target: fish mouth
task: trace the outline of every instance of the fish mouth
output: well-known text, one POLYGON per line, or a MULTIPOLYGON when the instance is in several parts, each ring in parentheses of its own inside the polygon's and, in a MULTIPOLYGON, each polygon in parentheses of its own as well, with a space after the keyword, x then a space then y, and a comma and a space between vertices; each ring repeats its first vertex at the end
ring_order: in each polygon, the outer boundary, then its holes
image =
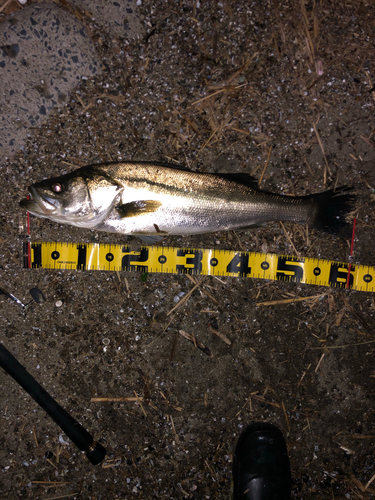
POLYGON ((31 196, 30 199, 21 200, 20 205, 22 208, 34 214, 39 216, 43 216, 47 217, 55 213, 58 207, 56 205, 56 200, 47 196, 41 194, 31 185, 28 190, 31 196))

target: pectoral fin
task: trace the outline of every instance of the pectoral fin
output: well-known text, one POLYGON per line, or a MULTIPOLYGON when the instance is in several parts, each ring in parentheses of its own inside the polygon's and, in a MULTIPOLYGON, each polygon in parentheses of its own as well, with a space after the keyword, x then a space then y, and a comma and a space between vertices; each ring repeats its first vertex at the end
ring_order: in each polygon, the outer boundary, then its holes
POLYGON ((126 203, 115 208, 121 218, 125 218, 134 217, 151 213, 155 212, 162 204, 162 202, 154 200, 141 200, 137 201, 126 203))

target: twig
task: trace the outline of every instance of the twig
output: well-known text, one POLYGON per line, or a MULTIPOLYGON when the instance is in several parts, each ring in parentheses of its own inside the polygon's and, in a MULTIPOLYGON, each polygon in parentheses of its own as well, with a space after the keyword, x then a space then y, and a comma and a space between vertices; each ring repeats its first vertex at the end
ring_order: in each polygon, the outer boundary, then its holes
POLYGON ((229 127, 229 129, 243 134, 249 136, 251 136, 251 133, 249 131, 242 129, 237 128, 232 126, 233 127, 229 127))
POLYGON ((32 484, 44 484, 52 486, 53 485, 57 485, 70 484, 70 482, 60 481, 31 481, 32 484))
POLYGON ((39 445, 36 434, 35 426, 33 426, 33 433, 37 448, 39 445))
POLYGON ((107 99, 111 100, 115 102, 122 102, 126 103, 127 101, 127 100, 124 96, 118 95, 102 94, 100 94, 93 97, 96 99, 107 99))
POLYGON ((280 223, 287 238, 292 247, 299 259, 301 259, 301 256, 297 250, 293 242, 290 237, 289 233, 286 230, 284 225, 282 221, 280 221, 280 223))
POLYGON ((85 106, 83 101, 79 94, 75 94, 77 95, 75 96, 79 101, 83 109, 84 107, 85 109, 85 106))
POLYGON ((208 328, 210 332, 215 334, 216 335, 228 345, 231 345, 231 341, 222 333, 221 333, 214 329, 210 326, 208 328))
POLYGON ((179 436, 177 434, 174 423, 172 415, 169 415, 171 421, 172 427, 175 437, 176 443, 179 444, 180 442, 179 436))
POLYGON ((327 178, 327 170, 330 176, 332 175, 330 170, 326 156, 324 150, 322 142, 315 123, 313 121, 313 124, 314 130, 324 158, 325 163, 324 178, 324 184, 326 184, 327 178))
POLYGON ((189 299, 192 294, 197 288, 201 286, 206 277, 207 276, 203 276, 189 292, 167 313, 167 317, 179 307, 185 304, 189 299))
MULTIPOLYGON (((218 301, 210 294, 200 286, 199 289, 208 297, 216 303, 218 304, 218 301)), ((197 283, 195 279, 190 275, 187 274, 186 277, 195 284, 197 283)))
POLYGON ((315 372, 317 372, 317 370, 318 370, 323 359, 325 355, 325 353, 323 353, 315 369, 315 372))
POLYGON ((216 95, 220 94, 224 92, 233 92, 249 84, 245 83, 240 85, 234 86, 235 85, 229 86, 225 86, 215 92, 211 94, 209 94, 202 98, 195 101, 191 104, 192 106, 204 101, 216 95))
POLYGON ((337 115, 330 109, 330 111, 329 109, 330 113, 343 123, 345 126, 349 126, 348 124, 337 115))
POLYGON ((345 438, 364 439, 374 439, 375 437, 374 433, 373 435, 344 435, 345 438))
POLYGON ((359 343, 354 343, 345 345, 333 346, 315 347, 311 347, 308 349, 315 350, 319 350, 324 349, 324 350, 328 349, 344 348, 349 347, 362 345, 374 343, 375 341, 375 340, 370 340, 372 341, 368 341, 359 343))
POLYGON ((182 115, 182 117, 188 124, 197 135, 198 133, 199 135, 200 131, 198 127, 189 117, 182 115))
POLYGON ((308 167, 311 174, 312 174, 312 170, 306 158, 304 158, 304 160, 308 167))
POLYGON ((272 149, 272 144, 269 149, 269 150, 266 162, 264 167, 260 178, 258 184, 260 188, 260 186, 261 184, 267 167, 269 162, 272 149))
POLYGON ((310 58, 311 63, 313 64, 315 59, 315 55, 313 42, 312 42, 309 30, 309 22, 307 16, 305 5, 305 0, 301 0, 301 7, 303 18, 305 31, 307 36, 306 39, 306 43, 310 58))
POLYGON ((137 399, 137 401, 138 401, 145 416, 146 418, 147 416, 147 415, 141 401, 141 399, 137 394, 135 390, 134 391, 135 395, 137 399))
POLYGON ((210 350, 209 348, 208 348, 193 335, 188 333, 183 330, 180 330, 179 332, 181 336, 190 341, 203 352, 210 357, 214 357, 210 350))
POLYGON ((80 165, 65 161, 61 160, 61 163, 71 166, 75 168, 79 168, 80 167, 84 165, 80 165))
POLYGON ((51 460, 47 458, 46 461, 56 469, 58 468, 51 460))
POLYGON ((227 84, 228 84, 232 81, 244 71, 256 57, 258 54, 257 52, 253 54, 250 59, 248 59, 244 65, 237 71, 227 80, 227 84))
POLYGON ((372 143, 370 139, 365 137, 364 135, 360 135, 360 138, 370 146, 371 148, 375 149, 375 145, 372 143))
POLYGON ((346 298, 344 298, 344 301, 345 305, 349 310, 357 319, 362 325, 363 327, 370 336, 373 336, 373 332, 371 328, 361 315, 351 306, 346 298))
POLYGON ((290 433, 290 424, 288 416, 286 412, 285 406, 283 400, 282 403, 282 407, 286 421, 288 430, 289 435, 290 433))
POLYGON ((31 481, 32 484, 65 484, 70 484, 70 481, 31 481))
POLYGON ((366 77, 367 75, 369 85, 371 90, 370 90, 373 98, 375 101, 375 96, 374 87, 371 81, 371 78, 369 73, 367 72, 369 71, 365 71, 366 77))
POLYGON ((97 397, 91 398, 90 402, 116 402, 123 401, 134 402, 143 401, 144 398, 139 396, 135 396, 137 397, 97 397))
POLYGON ((0 7, 0 12, 1 12, 7 8, 12 2, 14 0, 9 0, 6 2, 0 7))
POLYGON ((284 299, 272 301, 268 301, 257 303, 256 302, 256 306, 270 306, 282 304, 288 304, 301 301, 309 300, 318 299, 325 296, 327 292, 322 294, 311 296, 303 297, 299 297, 288 299, 284 299))
POLYGON ((197 157, 199 156, 211 141, 216 134, 221 130, 222 131, 231 121, 248 103, 247 101, 246 103, 240 106, 225 122, 221 124, 215 129, 199 151, 197 155, 197 157))
POLYGON ((365 486, 365 490, 367 490, 370 485, 375 479, 375 473, 367 483, 365 486))
POLYGON ((76 493, 71 493, 66 495, 54 497, 49 497, 43 500, 56 500, 64 498, 72 497, 79 494, 79 492, 74 492, 76 493))
POLYGON ((284 44, 286 40, 285 34, 285 31, 284 31, 280 16, 278 1, 279 0, 273 0, 274 14, 275 12, 276 21, 278 25, 280 33, 281 38, 283 42, 284 44))
POLYGON ((311 363, 310 363, 304 373, 303 373, 299 382, 297 385, 297 387, 299 387, 307 372, 311 366, 311 363))
POLYGON ((280 405, 276 403, 268 401, 266 401, 264 397, 255 394, 251 394, 250 399, 254 399, 276 407, 279 408, 280 408, 280 405))

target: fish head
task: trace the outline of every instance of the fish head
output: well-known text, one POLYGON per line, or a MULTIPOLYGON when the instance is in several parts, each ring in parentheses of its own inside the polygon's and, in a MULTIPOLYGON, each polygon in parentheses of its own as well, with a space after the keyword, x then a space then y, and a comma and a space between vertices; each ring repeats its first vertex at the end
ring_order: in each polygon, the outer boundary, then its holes
POLYGON ((76 171, 62 176, 44 180, 29 187, 30 199, 21 201, 20 206, 34 215, 52 220, 56 222, 64 223, 82 227, 94 228, 106 218, 117 202, 122 187, 105 176, 81 168, 76 171))

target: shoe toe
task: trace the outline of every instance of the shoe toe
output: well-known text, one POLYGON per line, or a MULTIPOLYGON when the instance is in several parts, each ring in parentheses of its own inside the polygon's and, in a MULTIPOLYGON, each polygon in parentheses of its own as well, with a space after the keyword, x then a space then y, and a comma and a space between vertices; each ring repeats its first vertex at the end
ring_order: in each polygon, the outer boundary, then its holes
POLYGON ((280 430, 271 424, 265 423, 254 423, 247 427, 242 433, 236 446, 233 465, 233 481, 234 487, 233 500, 286 500, 290 498, 291 482, 289 459, 287 453, 286 443, 280 430))

